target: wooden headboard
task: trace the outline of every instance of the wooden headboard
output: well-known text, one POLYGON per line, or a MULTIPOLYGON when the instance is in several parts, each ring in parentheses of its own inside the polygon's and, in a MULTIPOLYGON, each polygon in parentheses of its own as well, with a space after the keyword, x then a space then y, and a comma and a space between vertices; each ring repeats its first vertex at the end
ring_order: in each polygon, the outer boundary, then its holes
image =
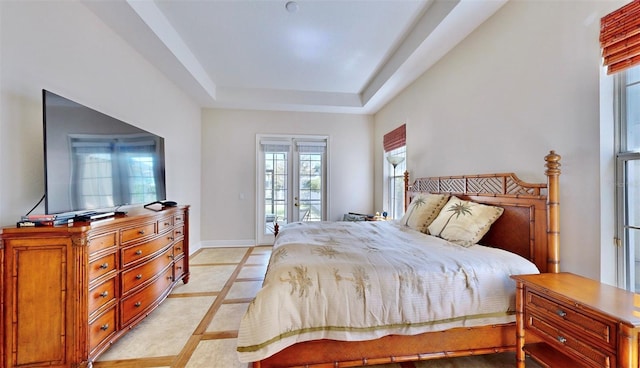
POLYGON ((532 261, 541 272, 559 272, 559 193, 560 157, 552 150, 545 158, 547 183, 534 184, 521 181, 514 173, 508 173, 418 178, 410 185, 408 172, 405 172, 405 209, 417 193, 447 193, 466 200, 503 207, 504 211, 500 218, 492 225, 490 231, 481 239, 480 244, 504 249, 520 255, 532 261))

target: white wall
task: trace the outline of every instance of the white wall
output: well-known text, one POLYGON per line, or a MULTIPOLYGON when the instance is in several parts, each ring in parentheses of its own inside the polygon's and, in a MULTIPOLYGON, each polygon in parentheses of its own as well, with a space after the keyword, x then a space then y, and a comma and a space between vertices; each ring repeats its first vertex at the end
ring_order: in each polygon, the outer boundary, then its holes
POLYGON ((256 240, 256 134, 312 134, 329 136, 329 191, 329 220, 340 220, 343 214, 350 211, 372 212, 373 192, 373 161, 372 154, 373 120, 371 116, 338 114, 206 109, 203 113, 202 145, 203 229, 202 233, 203 245, 242 245, 253 244, 256 240))
MULTIPOLYGON (((46 89, 104 113, 165 137, 167 188, 169 198, 184 204, 191 204, 191 233, 192 247, 200 244, 200 149, 201 109, 140 55, 109 29, 80 2, 2 2, 0 6, 0 66, 0 202, 0 226, 12 225, 38 201, 44 189, 42 114, 41 90, 46 89)), ((45 211, 42 205, 35 213, 45 211)))
MULTIPOLYGON (((573 1, 510 1, 438 63, 375 115, 376 142, 381 142, 382 135, 404 120, 407 124, 408 167, 412 176, 427 176, 503 172, 516 172, 523 180, 536 182, 545 181, 543 157, 552 149, 562 155, 561 196, 561 270, 573 272, 597 279, 611 280, 614 264, 601 265, 601 247, 611 247, 601 243, 600 222, 600 158, 599 77, 600 73, 599 18, 620 6, 625 2, 573 1)), ((379 169, 376 173, 376 207, 380 206, 382 195, 382 175, 379 169)), ((380 145, 376 144, 376 168, 382 167, 382 153, 380 145)))

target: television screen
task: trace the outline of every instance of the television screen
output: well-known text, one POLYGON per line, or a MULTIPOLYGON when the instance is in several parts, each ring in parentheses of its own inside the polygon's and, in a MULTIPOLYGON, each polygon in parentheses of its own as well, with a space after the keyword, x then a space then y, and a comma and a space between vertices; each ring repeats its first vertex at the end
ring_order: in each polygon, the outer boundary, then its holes
POLYGON ((43 90, 43 109, 45 172, 45 210, 47 214, 95 210, 113 210, 121 206, 148 203, 166 198, 164 165, 164 139, 156 135, 45 90, 43 90))

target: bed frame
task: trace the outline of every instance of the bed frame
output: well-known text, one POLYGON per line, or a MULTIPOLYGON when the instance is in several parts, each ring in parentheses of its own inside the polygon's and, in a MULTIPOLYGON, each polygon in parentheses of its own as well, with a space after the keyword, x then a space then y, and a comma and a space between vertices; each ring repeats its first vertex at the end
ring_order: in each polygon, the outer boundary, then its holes
MULTIPOLYGON (((416 194, 424 192, 452 194, 464 199, 503 207, 504 211, 501 217, 492 225, 491 229, 479 243, 508 250, 531 260, 541 272, 559 273, 559 193, 560 157, 552 150, 545 158, 547 183, 535 184, 523 182, 512 173, 419 178, 409 185, 408 173, 405 173, 405 192, 407 205, 416 194)), ((410 336, 392 335, 373 340, 354 342, 330 340, 319 340, 295 344, 263 360, 253 363, 253 368, 302 367, 316 368, 345 367, 404 362, 451 357, 515 351, 516 343, 515 321, 511 323, 465 328, 456 328, 410 336)))

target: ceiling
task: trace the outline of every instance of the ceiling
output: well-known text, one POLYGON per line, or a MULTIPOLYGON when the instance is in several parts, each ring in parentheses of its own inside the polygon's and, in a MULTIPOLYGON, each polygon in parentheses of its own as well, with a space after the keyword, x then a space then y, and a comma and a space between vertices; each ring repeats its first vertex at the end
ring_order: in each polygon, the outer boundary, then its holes
POLYGON ((127 0, 93 1, 88 0, 83 3, 150 62, 203 107, 372 114, 376 112, 502 6, 508 0, 297 0, 287 7, 288 0, 127 0))

